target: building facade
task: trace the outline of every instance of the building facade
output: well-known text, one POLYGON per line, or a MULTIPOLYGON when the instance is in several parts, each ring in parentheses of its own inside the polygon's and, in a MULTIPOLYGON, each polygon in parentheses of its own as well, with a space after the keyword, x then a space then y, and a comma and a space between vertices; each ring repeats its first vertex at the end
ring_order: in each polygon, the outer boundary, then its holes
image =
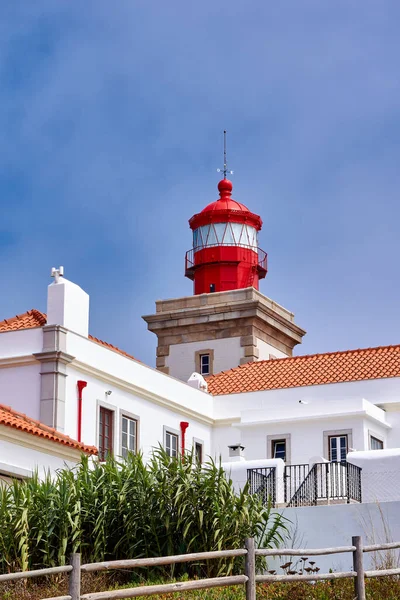
MULTIPOLYGON (((48 287, 46 313, 33 309, 23 314, 0 322, 0 392, 13 409, 86 445, 98 448, 100 461, 109 453, 124 457, 128 451, 142 451, 147 458, 155 447, 162 445, 172 457, 193 450, 202 462, 208 456, 239 462, 260 461, 287 479, 293 471, 288 467, 303 466, 303 481, 316 464, 345 462, 352 453, 400 448, 400 346, 293 357, 293 348, 300 343, 305 333, 295 322, 293 314, 259 292, 258 283, 266 274, 266 255, 258 246, 258 234, 262 225, 260 217, 231 198, 232 184, 225 179, 219 184, 220 198, 190 219, 194 244, 186 258, 186 275, 194 281, 194 296, 156 302, 156 313, 144 317, 150 330, 157 335, 157 368, 153 369, 137 360, 131 355, 89 334, 89 296, 79 286, 63 277, 63 271, 53 269, 54 280, 48 287)), ((300 480, 288 490, 291 498, 301 484, 300 480)))

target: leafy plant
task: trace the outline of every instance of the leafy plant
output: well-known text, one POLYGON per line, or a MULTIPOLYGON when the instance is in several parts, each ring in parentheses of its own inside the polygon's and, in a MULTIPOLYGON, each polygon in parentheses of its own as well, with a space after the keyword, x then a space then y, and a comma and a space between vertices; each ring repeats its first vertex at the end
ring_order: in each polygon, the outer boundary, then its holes
MULTIPOLYGON (((93 462, 85 456, 74 470, 62 469, 53 478, 48 474, 41 481, 37 475, 24 482, 14 481, 11 486, 0 488, 0 515, 2 526, 0 533, 0 568, 2 572, 19 569, 23 570, 65 564, 73 551, 81 552, 83 562, 88 562, 200 552, 243 547, 245 537, 255 537, 261 547, 273 547, 282 542, 285 525, 285 518, 271 511, 271 506, 264 506, 256 495, 249 495, 247 485, 240 493, 235 493, 232 483, 220 465, 211 460, 201 467, 193 455, 171 459, 162 448, 155 451, 149 463, 145 464, 141 454, 130 454, 126 460, 119 462, 110 457, 105 463, 93 462)), ((243 559, 221 559, 154 570, 161 575, 178 576, 189 571, 193 575, 214 576, 242 571, 243 559)))

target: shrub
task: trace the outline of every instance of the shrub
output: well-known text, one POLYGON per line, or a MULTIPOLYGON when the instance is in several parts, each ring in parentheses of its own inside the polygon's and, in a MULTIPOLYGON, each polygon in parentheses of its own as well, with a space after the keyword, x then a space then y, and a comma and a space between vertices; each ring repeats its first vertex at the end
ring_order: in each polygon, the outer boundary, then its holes
MULTIPOLYGON (((2 526, 0 533, 0 567, 2 571, 34 569, 65 564, 71 552, 81 552, 83 563, 139 557, 147 557, 243 547, 245 537, 253 536, 264 547, 273 547, 281 541, 285 527, 282 515, 270 513, 272 508, 263 506, 258 497, 250 495, 246 486, 240 493, 236 494, 222 467, 211 460, 203 466, 199 465, 193 455, 171 460, 161 448, 155 451, 150 462, 146 465, 141 454, 132 455, 120 462, 110 457, 105 463, 91 462, 86 456, 74 470, 65 469, 58 472, 53 478, 48 475, 41 481, 37 475, 24 482, 13 482, 12 486, 0 488, 0 515, 2 526)), ((163 574, 178 575, 189 570, 192 574, 212 576, 234 572, 242 568, 242 560, 212 560, 192 566, 180 565, 163 570, 163 574)))

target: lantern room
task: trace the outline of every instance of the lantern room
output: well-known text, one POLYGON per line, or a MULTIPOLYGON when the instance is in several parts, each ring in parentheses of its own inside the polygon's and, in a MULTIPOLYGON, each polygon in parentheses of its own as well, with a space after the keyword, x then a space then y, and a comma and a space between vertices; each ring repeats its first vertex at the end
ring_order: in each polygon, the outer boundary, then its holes
POLYGON ((185 275, 194 282, 194 294, 218 292, 250 287, 258 289, 259 280, 265 277, 267 272, 267 254, 258 247, 258 233, 263 225, 260 217, 252 212, 245 206, 232 198, 232 182, 225 178, 219 182, 218 187, 220 198, 207 206, 199 213, 194 215, 188 222, 193 232, 193 248, 186 253, 185 275))

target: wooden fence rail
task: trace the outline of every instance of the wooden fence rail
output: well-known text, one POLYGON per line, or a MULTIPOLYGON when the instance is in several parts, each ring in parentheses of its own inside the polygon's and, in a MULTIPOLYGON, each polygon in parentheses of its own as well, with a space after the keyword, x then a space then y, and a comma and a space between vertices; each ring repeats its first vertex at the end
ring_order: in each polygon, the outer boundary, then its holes
POLYGON ((246 600, 256 600, 256 583, 268 582, 315 581, 354 578, 355 600, 366 600, 365 591, 365 578, 388 576, 400 576, 400 568, 364 571, 363 553, 396 549, 400 549, 400 542, 363 546, 361 536, 352 537, 352 545, 333 548, 317 549, 256 549, 254 539, 248 538, 243 549, 227 550, 171 556, 114 561, 108 561, 81 565, 80 554, 72 554, 71 565, 0 575, 0 582, 16 580, 65 573, 69 573, 69 594, 42 600, 110 600, 199 589, 210 589, 216 587, 245 585, 246 593, 246 600), (228 576, 165 584, 143 586, 110 591, 96 592, 81 595, 81 579, 82 573, 107 570, 157 566, 222 558, 233 558, 241 556, 245 558, 245 573, 241 575, 228 576), (256 575, 256 556, 313 556, 330 555, 340 553, 353 553, 353 571, 328 573, 287 574, 283 575, 269 574, 256 575))

